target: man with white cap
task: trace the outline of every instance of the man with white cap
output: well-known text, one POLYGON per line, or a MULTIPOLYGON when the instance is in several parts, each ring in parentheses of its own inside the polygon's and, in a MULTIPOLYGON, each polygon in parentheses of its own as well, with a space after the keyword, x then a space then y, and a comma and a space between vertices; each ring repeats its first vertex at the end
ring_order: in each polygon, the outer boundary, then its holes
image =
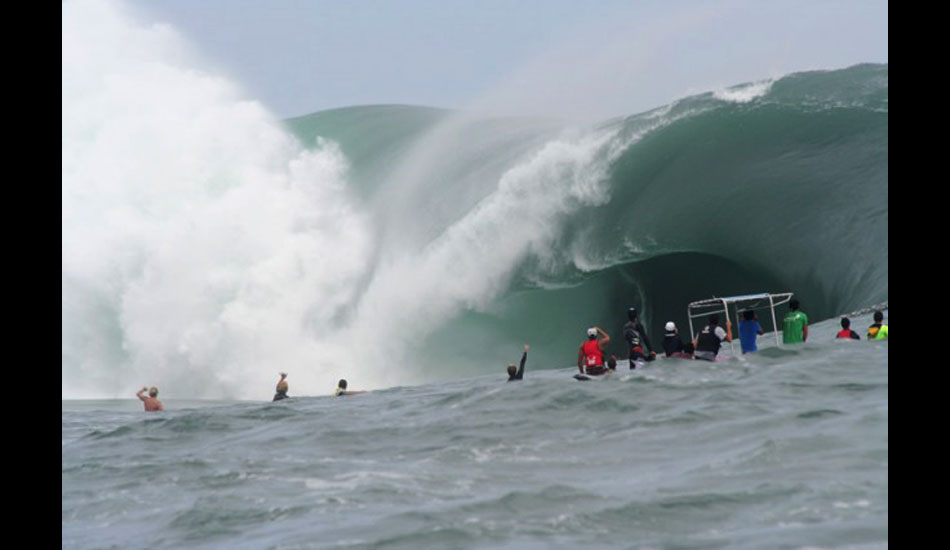
POLYGON ((604 350, 606 345, 610 340, 609 335, 598 327, 592 327, 587 330, 588 339, 580 347, 578 353, 578 368, 581 374, 585 374, 585 366, 587 375, 597 375, 602 374, 608 370, 604 363, 604 350), (602 336, 600 340, 597 339, 598 332, 602 336))
POLYGON ((665 332, 663 346, 666 357, 672 357, 675 352, 684 353, 684 345, 679 335, 678 330, 674 322, 670 321, 665 324, 665 332))

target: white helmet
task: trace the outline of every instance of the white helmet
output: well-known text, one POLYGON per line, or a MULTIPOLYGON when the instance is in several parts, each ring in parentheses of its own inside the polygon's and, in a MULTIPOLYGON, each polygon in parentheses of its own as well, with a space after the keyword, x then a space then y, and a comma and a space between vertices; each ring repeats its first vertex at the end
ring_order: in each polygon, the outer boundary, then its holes
POLYGON ((596 328, 589 328, 587 331, 588 336, 591 337, 595 336, 597 335, 597 331, 596 328))
POLYGON ((675 322, 669 321, 671 322, 667 322, 665 326, 665 330, 668 332, 674 332, 676 331, 676 327, 674 323, 675 322))

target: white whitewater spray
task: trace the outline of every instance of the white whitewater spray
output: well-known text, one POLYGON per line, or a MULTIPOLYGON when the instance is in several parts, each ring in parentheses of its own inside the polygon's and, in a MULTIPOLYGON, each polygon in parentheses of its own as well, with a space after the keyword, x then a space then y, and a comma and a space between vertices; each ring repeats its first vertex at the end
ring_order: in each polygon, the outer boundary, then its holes
POLYGON ((278 370, 293 370, 298 386, 328 385, 320 367, 341 354, 347 343, 325 337, 354 298, 353 282, 365 268, 369 239, 365 219, 348 203, 345 158, 330 144, 308 152, 286 134, 261 105, 243 99, 238 87, 197 67, 184 42, 168 26, 139 24, 112 2, 67 2, 63 4, 63 110, 62 257, 63 397, 128 397, 143 384, 158 385, 167 397, 260 397, 272 390, 278 370))
MULTIPOLYGON (((340 376, 362 389, 420 381, 414 344, 466 309, 485 310, 508 289, 512 275, 529 255, 548 261, 566 219, 580 210, 610 201, 608 169, 625 148, 649 130, 620 137, 621 124, 606 130, 567 132, 512 161, 511 167, 480 182, 487 192, 476 206, 439 227, 422 241, 398 232, 407 220, 425 217, 407 201, 375 200, 357 207, 348 196, 346 159, 333 144, 323 143, 306 152, 259 104, 243 99, 238 87, 202 68, 170 27, 138 23, 110 2, 87 2, 63 5, 63 397, 127 397, 142 385, 158 385, 166 397, 269 398, 279 370, 290 371, 291 395, 325 394, 340 376)), ((446 123, 405 158, 391 191, 408 197, 420 192, 447 152, 463 166, 477 164, 484 152, 475 147, 455 150, 451 137, 470 122, 464 116, 446 123)), ((655 126, 670 122, 660 115, 655 126)))

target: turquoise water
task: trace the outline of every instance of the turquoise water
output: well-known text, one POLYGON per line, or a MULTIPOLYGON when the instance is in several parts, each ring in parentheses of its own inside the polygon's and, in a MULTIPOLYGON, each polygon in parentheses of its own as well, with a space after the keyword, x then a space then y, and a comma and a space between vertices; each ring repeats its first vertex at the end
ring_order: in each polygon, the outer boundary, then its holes
MULTIPOLYGON (((440 263, 433 273, 420 268, 412 273, 434 286, 453 276, 474 290, 460 298, 421 291, 412 298, 443 303, 446 314, 429 334, 406 334, 420 381, 440 376, 449 361, 464 374, 478 374, 478 361, 486 355, 503 362, 502 352, 526 340, 536 344, 545 362, 556 363, 573 354, 574 341, 590 325, 621 327, 627 307, 637 306, 650 334, 658 334, 668 319, 686 327, 686 304, 708 297, 792 291, 816 321, 887 300, 888 262, 888 65, 861 65, 847 69, 793 74, 775 81, 690 97, 653 111, 604 122, 591 129, 567 130, 553 121, 531 118, 453 117, 451 112, 404 106, 357 107, 323 112, 287 121, 292 131, 308 144, 318 136, 335 141, 353 162, 353 183, 364 202, 373 206, 380 235, 374 275, 382 280, 391 255, 440 263), (467 270, 492 282, 484 288, 469 280, 467 270), (591 144, 571 132, 601 139, 591 144), (394 204, 405 207, 388 214, 394 204)), ((380 311, 382 326, 416 306, 380 311)))

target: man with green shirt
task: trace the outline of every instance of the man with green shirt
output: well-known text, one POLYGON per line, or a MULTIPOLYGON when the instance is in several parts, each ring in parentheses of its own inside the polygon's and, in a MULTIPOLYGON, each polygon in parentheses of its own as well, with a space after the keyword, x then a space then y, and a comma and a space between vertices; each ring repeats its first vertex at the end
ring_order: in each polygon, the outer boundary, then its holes
POLYGON ((882 311, 878 310, 873 313, 874 324, 869 327, 867 335, 868 340, 883 339, 888 339, 888 326, 883 324, 884 317, 882 311))
POLYGON ((793 299, 788 303, 791 310, 784 318, 783 323, 783 343, 790 344, 802 343, 807 340, 808 332, 808 320, 807 315, 799 310, 800 305, 798 299, 793 299))

